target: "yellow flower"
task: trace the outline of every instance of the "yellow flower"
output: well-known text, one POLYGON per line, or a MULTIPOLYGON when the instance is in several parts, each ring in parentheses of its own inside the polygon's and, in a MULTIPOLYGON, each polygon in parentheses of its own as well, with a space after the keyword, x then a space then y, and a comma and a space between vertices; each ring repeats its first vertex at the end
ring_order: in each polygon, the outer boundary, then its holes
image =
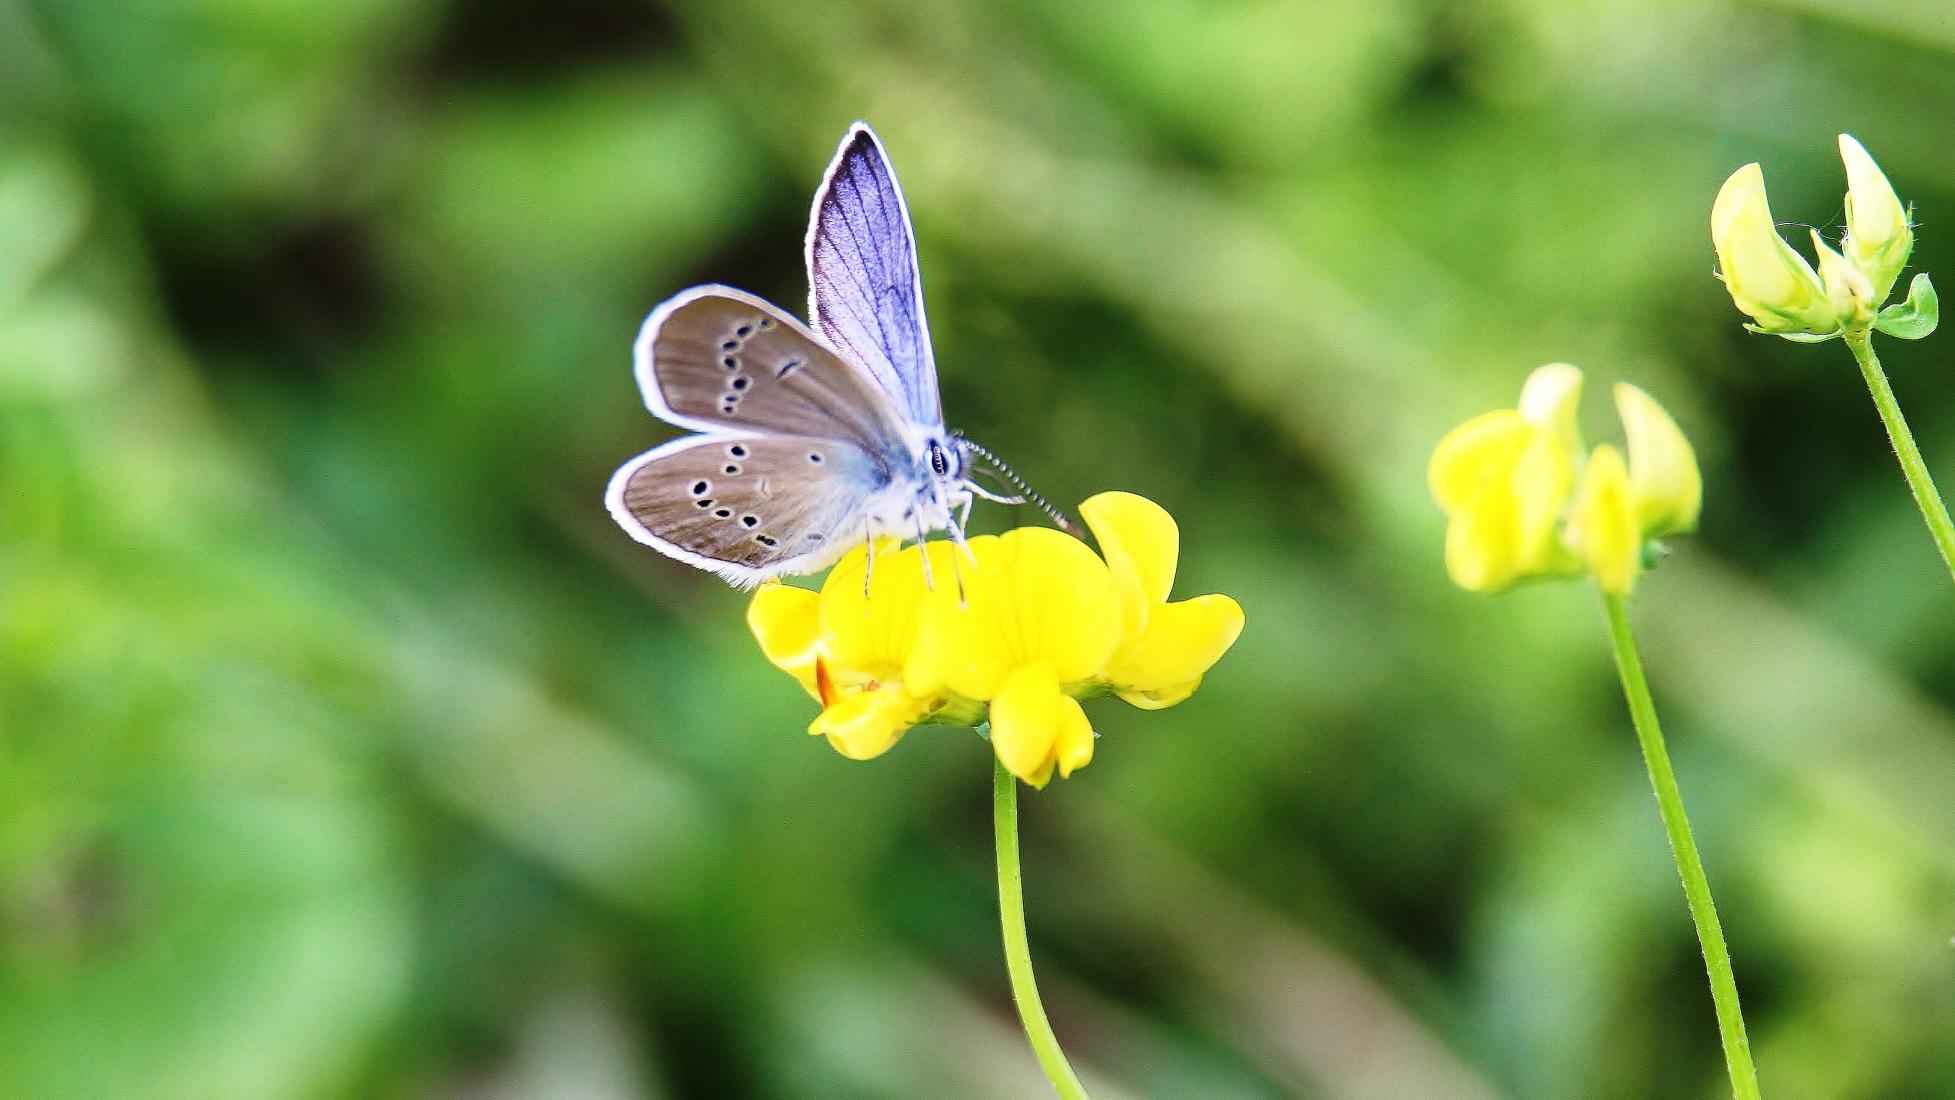
POLYGON ((1449 518, 1445 559, 1450 577, 1463 588, 1483 592, 1498 591, 1525 577, 1567 571, 1569 564, 1554 534, 1572 485, 1574 452, 1580 447, 1573 422, 1581 384, 1581 372, 1566 364, 1551 364, 1533 371, 1524 387, 1519 408, 1499 410, 1473 418, 1446 435, 1436 447, 1428 467, 1429 489, 1449 518))
POLYGON ((1779 236, 1767 199, 1761 167, 1756 163, 1744 165, 1729 177, 1716 197, 1711 217, 1711 233, 1722 279, 1736 306, 1756 321, 1763 332, 1824 335, 1838 332, 1849 319, 1830 298, 1811 266, 1779 236))
POLYGON ((1104 667, 1122 638, 1122 605, 1107 565, 1082 543, 1061 531, 1022 527, 1000 536, 971 539, 973 563, 964 573, 964 597, 947 586, 934 593, 922 642, 908 667, 919 678, 941 682, 960 695, 991 703, 991 739, 998 758, 1009 771, 1035 786, 1043 786, 1056 766, 1063 777, 1092 759, 1094 734, 1076 699, 1064 689, 1091 681, 1104 667))
MULTIPOLYGON (((904 674, 920 629, 925 591, 923 551, 916 546, 898 550, 895 540, 881 540, 876 551, 874 569, 864 593, 869 552, 866 546, 851 552, 833 569, 819 594, 776 582, 761 587, 748 608, 748 624, 769 660, 795 677, 825 707, 809 727, 811 735, 825 736, 840 753, 854 759, 870 759, 888 750, 906 731, 955 703, 939 684, 906 680, 904 674)), ((932 570, 949 569, 948 544, 930 546, 932 570)))
POLYGON ((1911 253, 1913 240, 1907 212, 1885 175, 1857 139, 1842 133, 1837 140, 1848 179, 1848 193, 1845 200, 1846 235, 1841 250, 1869 284, 1867 303, 1876 308, 1885 301, 1911 253))
POLYGON ((1855 139, 1842 133, 1838 144, 1848 177, 1845 213, 1847 232, 1838 251, 1828 245, 1815 230, 1810 233, 1818 263, 1817 272, 1780 237, 1767 202, 1762 170, 1755 162, 1741 168, 1725 181, 1714 204, 1710 227, 1722 277, 1736 306, 1756 321, 1755 329, 1796 339, 1824 339, 1872 322, 1909 258, 1913 242, 1907 211, 1879 167, 1855 139))
POLYGON ((1482 414, 1449 433, 1435 449, 1428 472, 1433 495, 1448 515, 1446 566, 1456 584, 1473 591, 1495 591, 1527 577, 1591 573, 1606 592, 1624 596, 1632 589, 1650 540, 1694 530, 1701 509, 1702 481, 1693 450, 1669 414, 1642 390, 1625 384, 1615 387, 1614 398, 1628 437, 1628 460, 1614 445, 1599 445, 1577 474, 1581 443, 1573 425, 1581 374, 1571 366, 1556 364, 1533 372, 1518 409, 1482 414))
POLYGON ((1152 502, 1133 494, 1108 491, 1081 503, 1080 512, 1100 545, 1122 601, 1122 640, 1099 678, 1128 703, 1144 709, 1162 709, 1187 699, 1199 686, 1203 675, 1238 638, 1245 619, 1239 605, 1226 595, 1206 595, 1174 603, 1167 602, 1177 568, 1178 528, 1170 515, 1152 502))
POLYGON ((852 758, 879 756, 916 723, 978 724, 988 711, 993 749, 1004 766, 1029 784, 1043 786, 1054 772, 1067 776, 1092 759, 1095 735, 1078 700, 1109 691, 1146 710, 1185 700, 1241 632, 1242 610, 1225 595, 1168 603, 1179 548, 1176 524, 1160 507, 1132 494, 1108 493, 1089 500, 1081 509, 1107 555, 1105 561, 1072 535, 1038 527, 971 539, 968 559, 944 541, 898 550, 892 541, 879 546, 865 595, 866 550, 857 550, 839 562, 818 593, 777 583, 759 589, 748 609, 748 622, 769 661, 793 675, 824 707, 809 729, 852 758))

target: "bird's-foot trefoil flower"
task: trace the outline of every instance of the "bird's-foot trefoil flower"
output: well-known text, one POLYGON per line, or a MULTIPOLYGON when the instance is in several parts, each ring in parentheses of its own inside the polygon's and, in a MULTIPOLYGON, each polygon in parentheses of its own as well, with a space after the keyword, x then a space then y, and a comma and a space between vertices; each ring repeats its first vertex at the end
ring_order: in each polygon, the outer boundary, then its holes
POLYGON ((996 757, 1019 779, 1038 787, 1091 761, 1096 738, 1079 700, 1111 693, 1143 709, 1159 709, 1185 700, 1239 634, 1244 616, 1233 599, 1218 595, 1168 602, 1178 556, 1178 528, 1163 508, 1130 493, 1103 493, 1080 507, 1105 557, 1070 535, 1042 527, 970 539, 968 555, 944 541, 898 549, 892 540, 877 546, 872 567, 867 546, 838 562, 819 592, 773 583, 757 591, 748 611, 749 624, 769 660, 795 677, 824 707, 808 729, 853 759, 877 757, 918 724, 978 725, 987 721, 996 757))
POLYGON ((1839 151, 1846 170, 1848 189, 1843 201, 1846 232, 1835 249, 1815 230, 1809 231, 1817 263, 1817 270, 1781 237, 1768 202, 1762 169, 1756 162, 1741 167, 1725 181, 1712 207, 1711 233, 1720 275, 1735 305, 1752 319, 1751 329, 1800 341, 1821 341, 1872 329, 1915 340, 1933 330, 1937 308, 1933 287, 1925 273, 1916 276, 1905 302, 1886 304, 1914 248, 1910 213, 1881 169, 1854 137, 1839 135, 1839 151))
POLYGON ((1703 951, 1727 1065, 1736 1100, 1760 1100, 1730 958, 1628 623, 1626 600, 1661 537, 1694 530, 1702 506, 1702 482, 1693 450, 1673 419, 1647 393, 1624 383, 1614 387, 1615 403, 1625 429, 1627 452, 1604 442, 1583 458, 1576 422, 1581 372, 1563 363, 1533 371, 1516 407, 1476 416, 1444 437, 1433 452, 1428 473, 1430 488, 1448 518, 1446 566, 1454 582, 1472 591, 1494 591, 1526 577, 1592 575, 1601 593, 1620 678, 1703 951))
POLYGON ((1600 445, 1584 461, 1576 418, 1582 383, 1581 371, 1567 364, 1549 364, 1531 373, 1516 407, 1475 416, 1446 435, 1436 447, 1428 467, 1429 488, 1448 517, 1445 558, 1449 576, 1464 589, 1495 592, 1527 578, 1592 574, 1607 593, 1627 595, 1657 539, 1693 530, 1701 506, 1702 484, 1693 449, 1667 413, 1641 389, 1621 383, 1614 397, 1628 440, 1628 459, 1613 445, 1600 445))
POLYGON ((1848 180, 1843 204, 1845 232, 1835 249, 1814 230, 1810 234, 1818 262, 1817 272, 1780 237, 1767 202, 1762 171, 1756 163, 1743 166, 1725 182, 1712 207, 1711 234, 1721 277, 1736 307, 1753 319, 1748 328, 1803 343, 1842 338, 1860 369, 1888 433, 1912 493, 1951 576, 1955 578, 1955 525, 1933 482, 1873 348, 1874 333, 1910 340, 1928 337, 1938 325, 1938 299, 1928 273, 1916 273, 1902 302, 1889 301, 1915 247, 1911 212, 1867 150, 1851 135, 1841 134, 1837 142, 1848 180))

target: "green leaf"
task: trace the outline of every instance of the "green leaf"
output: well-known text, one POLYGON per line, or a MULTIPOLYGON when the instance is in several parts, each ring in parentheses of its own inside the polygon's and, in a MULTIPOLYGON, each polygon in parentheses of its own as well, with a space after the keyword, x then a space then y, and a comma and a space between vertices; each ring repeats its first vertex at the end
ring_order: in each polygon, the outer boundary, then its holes
POLYGON ((1875 322, 1875 328, 1884 333, 1902 339, 1916 340, 1931 334, 1938 325, 1938 298, 1927 273, 1916 274, 1911 284, 1906 301, 1881 310, 1875 322))

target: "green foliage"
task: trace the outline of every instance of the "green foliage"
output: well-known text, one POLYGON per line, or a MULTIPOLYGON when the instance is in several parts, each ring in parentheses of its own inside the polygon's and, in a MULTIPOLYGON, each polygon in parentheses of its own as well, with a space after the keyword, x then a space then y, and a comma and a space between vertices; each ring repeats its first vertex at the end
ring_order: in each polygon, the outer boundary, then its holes
MULTIPOLYGON (((1955 892, 1955 623, 1948 589, 1855 376, 1837 350, 1745 338, 1711 269, 1709 202, 1733 166, 1768 159, 1780 217, 1820 220, 1839 205, 1835 133, 1859 133, 1922 217, 1914 268, 1949 269, 1955 149, 1911 118, 1955 97, 1951 42, 1908 15, 1830 5, 1299 3, 690 0, 659 9, 618 0, 138 4, 0 0, 0 1097, 202 1100, 377 1096, 1030 1097, 1039 1080, 1006 1004, 985 811, 989 748, 967 732, 922 728, 874 764, 849 763, 803 733, 811 705, 753 650, 737 592, 629 543, 599 505, 609 471, 662 436, 629 377, 629 341, 651 305, 691 282, 722 281, 797 305, 805 206, 834 142, 856 116, 878 126, 913 204, 949 416, 1062 501, 1117 487, 1158 499, 1183 523, 1182 591, 1232 593, 1249 629, 1193 701, 1155 716, 1089 703, 1103 737, 1091 768, 1022 803, 1033 946, 1054 1024, 1097 1096, 1598 1098, 1719 1096, 1712 1008, 1593 601, 1572 585, 1473 598, 1447 584, 1422 465, 1436 437, 1553 359, 1650 389, 1698 443, 1708 489, 1704 528, 1642 585, 1633 611, 1729 935, 1767 1096, 1888 1099, 1955 1095, 1949 904, 1955 892)), ((1933 469, 1955 470, 1955 387, 1934 340, 1882 349, 1933 469)))

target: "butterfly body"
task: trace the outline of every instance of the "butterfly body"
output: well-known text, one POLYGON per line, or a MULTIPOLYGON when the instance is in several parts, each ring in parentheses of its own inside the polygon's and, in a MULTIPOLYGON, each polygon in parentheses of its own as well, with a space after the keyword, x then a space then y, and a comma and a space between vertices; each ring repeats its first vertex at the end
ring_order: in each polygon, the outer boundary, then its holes
POLYGON ((811 329, 770 303, 734 288, 712 285, 689 288, 658 306, 645 321, 634 348, 635 372, 648 409, 662 420, 694 432, 636 457, 617 471, 606 492, 607 507, 628 534, 655 549, 745 587, 777 575, 817 572, 865 540, 887 535, 918 538, 948 528, 961 537, 956 515, 977 491, 967 477, 971 448, 944 427, 908 215, 892 170, 872 131, 858 122, 844 139, 816 196, 805 251, 809 267, 811 329))

